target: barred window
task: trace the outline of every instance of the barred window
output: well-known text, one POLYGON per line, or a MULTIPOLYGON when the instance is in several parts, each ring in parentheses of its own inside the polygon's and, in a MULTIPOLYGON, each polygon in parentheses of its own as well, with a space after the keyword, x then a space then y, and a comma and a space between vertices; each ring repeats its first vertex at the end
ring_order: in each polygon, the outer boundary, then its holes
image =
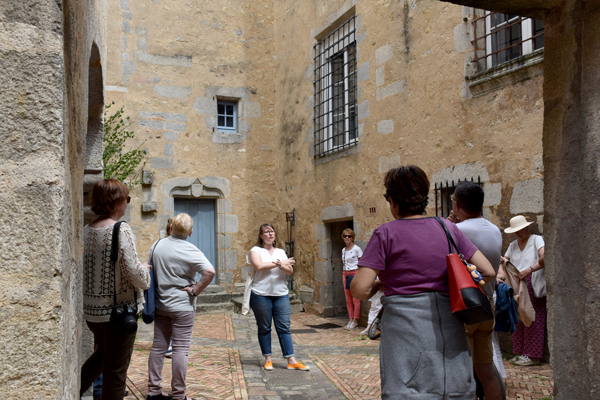
MULTIPOLYGON (((459 179, 455 184, 455 180, 436 183, 434 185, 435 197, 436 215, 441 217, 446 218, 450 215, 450 211, 452 210, 452 202, 451 197, 460 182, 470 180, 468 179, 459 179)), ((483 186, 479 176, 476 182, 472 176, 470 181, 476 183, 481 186, 483 186)))
POLYGON ((355 20, 353 16, 317 43, 314 48, 315 79, 314 84, 314 136, 315 158, 320 157, 356 144, 358 137, 357 108, 355 20))
POLYGON ((475 61, 478 71, 489 69, 503 63, 533 52, 544 47, 544 30, 542 21, 509 14, 498 13, 481 10, 476 10, 474 21, 475 38, 473 42, 475 47, 475 61))

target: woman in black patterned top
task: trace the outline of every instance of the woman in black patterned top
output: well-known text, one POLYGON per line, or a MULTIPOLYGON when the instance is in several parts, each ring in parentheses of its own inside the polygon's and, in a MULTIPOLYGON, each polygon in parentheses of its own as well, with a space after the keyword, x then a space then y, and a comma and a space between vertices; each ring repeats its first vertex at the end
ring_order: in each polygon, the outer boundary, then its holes
POLYGON ((130 199, 129 190, 122 182, 111 179, 104 179, 94 185, 92 193, 92 209, 99 217, 92 223, 84 227, 84 270, 83 317, 94 336, 95 350, 82 367, 80 395, 84 393, 101 373, 103 374, 102 400, 122 400, 126 384, 126 375, 133 348, 136 333, 127 333, 121 325, 115 325, 108 322, 114 305, 114 297, 116 288, 116 306, 128 305, 140 311, 143 306, 143 290, 150 286, 150 267, 147 263, 141 264, 137 256, 134 233, 126 222, 120 225, 118 241, 118 258, 114 269, 110 256, 112 248, 112 233, 114 225, 124 214, 130 199), (137 305, 134 295, 137 291, 137 305))

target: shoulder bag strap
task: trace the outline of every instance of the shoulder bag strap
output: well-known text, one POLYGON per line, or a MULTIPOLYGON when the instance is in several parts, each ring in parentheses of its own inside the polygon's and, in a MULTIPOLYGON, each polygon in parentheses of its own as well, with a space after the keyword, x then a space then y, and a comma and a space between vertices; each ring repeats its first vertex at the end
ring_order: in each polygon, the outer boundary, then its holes
POLYGON ((436 216, 435 218, 440 225, 441 225, 445 232, 448 240, 449 252, 450 253, 452 253, 452 245, 456 251, 460 256, 461 254, 452 236, 448 230, 446 226, 440 218, 436 216))
MULTIPOLYGON (((111 251, 111 260, 114 268, 113 269, 114 276, 113 281, 113 290, 114 288, 113 297, 113 302, 116 307, 117 302, 116 299, 116 272, 118 256, 118 240, 119 232, 122 221, 118 221, 113 226, 112 238, 111 251)), ((133 287, 134 291, 134 303, 137 307, 137 291, 135 287, 133 287)))
POLYGON ((158 244, 162 239, 162 238, 158 240, 152 249, 152 252, 150 258, 150 264, 152 267, 152 271, 154 276, 155 282, 155 286, 158 286, 157 276, 156 271, 156 269, 153 262, 153 256, 156 248, 158 244))

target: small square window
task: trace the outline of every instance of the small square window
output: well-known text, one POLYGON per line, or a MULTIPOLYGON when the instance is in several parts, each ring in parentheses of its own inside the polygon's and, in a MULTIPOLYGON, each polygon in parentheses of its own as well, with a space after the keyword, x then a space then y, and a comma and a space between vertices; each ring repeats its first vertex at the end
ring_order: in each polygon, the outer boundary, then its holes
POLYGON ((222 131, 235 132, 237 129, 236 123, 237 117, 237 102, 217 100, 217 130, 222 131))

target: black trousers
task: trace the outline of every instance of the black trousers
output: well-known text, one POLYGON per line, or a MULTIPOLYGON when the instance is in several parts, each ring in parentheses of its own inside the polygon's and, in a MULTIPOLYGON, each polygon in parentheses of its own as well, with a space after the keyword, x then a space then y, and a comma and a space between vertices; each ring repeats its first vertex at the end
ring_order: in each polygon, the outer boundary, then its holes
POLYGON ((81 376, 81 384, 80 397, 88 389, 96 378, 103 373, 102 400, 122 400, 126 387, 126 378, 135 340, 136 334, 128 334, 123 329, 108 322, 102 323, 97 323, 86 321, 87 325, 94 335, 95 351, 86 361, 82 367, 81 376))

